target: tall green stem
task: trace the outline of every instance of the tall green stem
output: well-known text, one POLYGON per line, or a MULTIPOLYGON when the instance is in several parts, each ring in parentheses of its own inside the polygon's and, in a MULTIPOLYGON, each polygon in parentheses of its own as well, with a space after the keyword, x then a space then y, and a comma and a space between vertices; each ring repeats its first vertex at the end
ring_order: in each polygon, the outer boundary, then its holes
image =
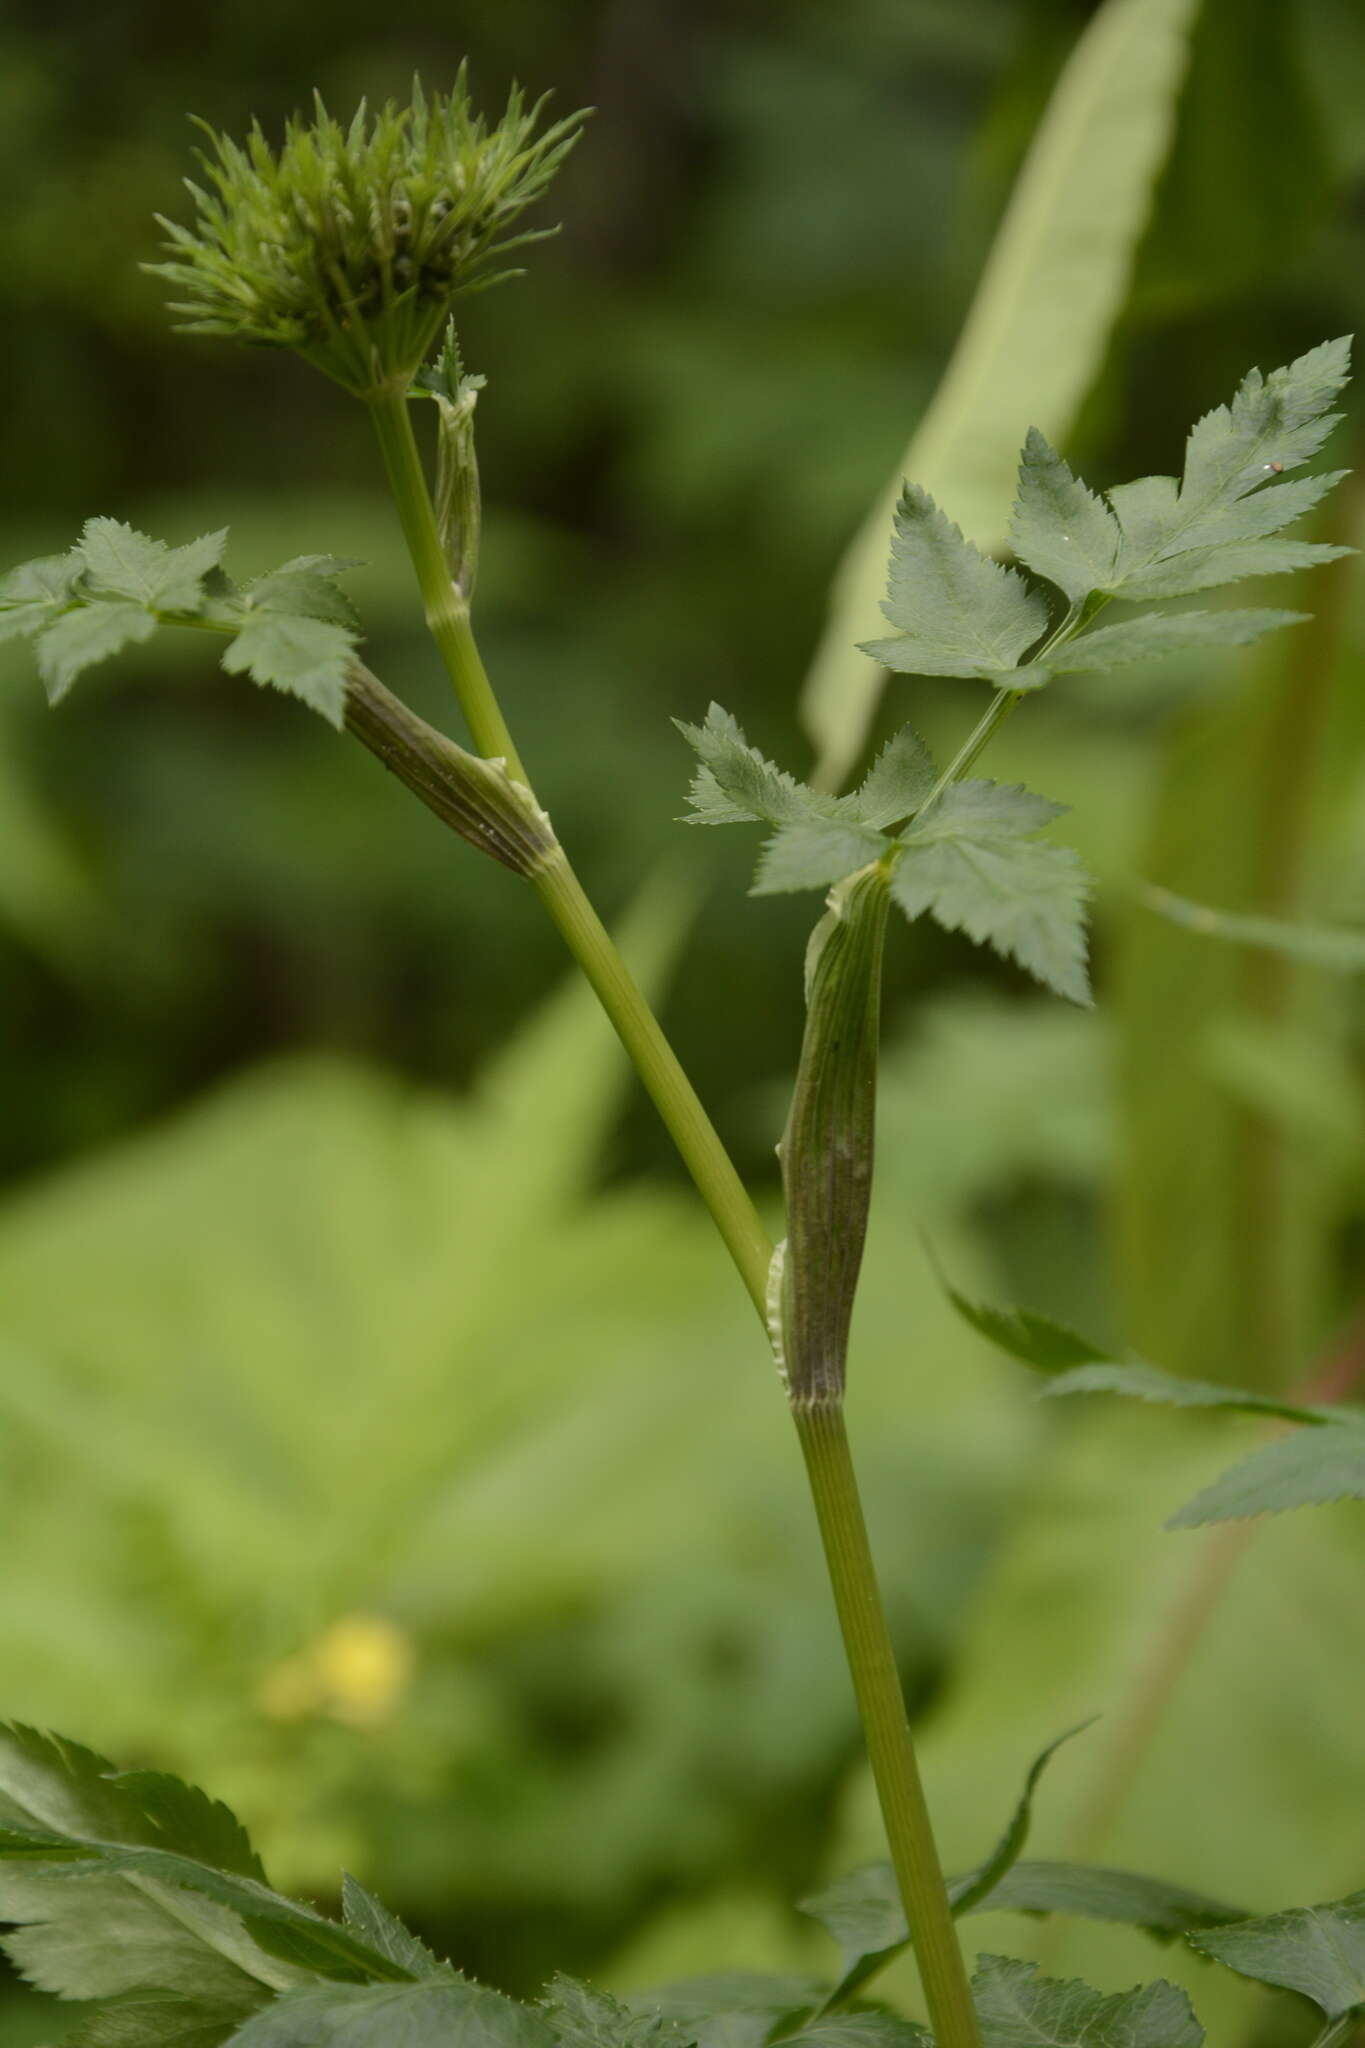
MULTIPOLYGON (((839 1619, 894 1862, 939 2048, 979 2048, 979 2035, 916 1764, 912 1740, 875 1574, 841 1413, 837 1408, 793 1410, 826 1552, 839 1619)), ((542 901, 607 1013, 698 1187, 766 1327, 772 1246, 742 1182, 665 1036, 563 853, 559 849, 531 878, 542 901)), ((370 408, 431 629, 476 746, 485 757, 502 756, 512 777, 531 787, 484 668, 470 625, 468 603, 449 575, 405 395, 382 394, 370 408)))
POLYGON ((843 1639, 893 1861, 938 2048, 979 2048, 980 2036, 924 1794, 873 1563, 841 1407, 821 1404, 792 1408, 825 1549, 843 1639))
MULTIPOLYGON (((773 1248, 736 1169, 651 1010, 561 850, 532 878, 538 894, 606 1011, 716 1223, 756 1309, 766 1323, 768 1274, 773 1248)), ((404 395, 386 394, 371 404, 372 416, 425 607, 425 616, 479 753, 505 759, 510 774, 529 787, 529 780, 495 697, 471 629, 468 602, 451 581, 404 395)))

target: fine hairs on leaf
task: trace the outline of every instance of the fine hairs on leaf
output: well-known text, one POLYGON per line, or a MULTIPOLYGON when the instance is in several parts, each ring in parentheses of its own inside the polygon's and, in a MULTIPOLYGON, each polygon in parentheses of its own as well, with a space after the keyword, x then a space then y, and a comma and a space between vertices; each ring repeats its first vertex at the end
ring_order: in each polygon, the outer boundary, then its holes
POLYGON ((1090 1001, 1083 918, 1089 883, 1074 852, 1036 837, 1064 808, 1023 789, 981 781, 958 781, 939 789, 929 751, 908 727, 887 743, 858 790, 835 798, 801 784, 751 748, 734 718, 713 704, 703 727, 679 726, 702 764, 692 784, 690 822, 711 825, 756 822, 776 827, 760 857, 752 892, 757 895, 838 885, 876 860, 889 874, 891 898, 911 921, 926 912, 948 931, 961 930, 1021 965, 1041 981, 1080 1004, 1090 1001))
POLYGON ((885 612, 896 634, 864 644, 864 651, 893 672, 978 678, 1015 693, 1040 688, 1056 673, 1102 671, 1181 650, 1245 644, 1306 615, 1286 610, 1145 611, 1115 623, 1093 623, 1110 601, 1147 602, 1176 598, 1257 575, 1278 574, 1334 559, 1350 550, 1271 539, 1321 501, 1343 472, 1293 480, 1284 474, 1311 459, 1341 416, 1329 410, 1349 375, 1350 342, 1343 339, 1323 345, 1266 377, 1251 371, 1230 403, 1204 416, 1188 437, 1184 478, 1150 477, 1110 490, 1107 502, 1080 480, 1035 427, 1025 440, 1010 534, 1017 560, 1056 592, 1055 606, 1020 573, 981 556, 922 490, 907 483, 897 511, 885 612))

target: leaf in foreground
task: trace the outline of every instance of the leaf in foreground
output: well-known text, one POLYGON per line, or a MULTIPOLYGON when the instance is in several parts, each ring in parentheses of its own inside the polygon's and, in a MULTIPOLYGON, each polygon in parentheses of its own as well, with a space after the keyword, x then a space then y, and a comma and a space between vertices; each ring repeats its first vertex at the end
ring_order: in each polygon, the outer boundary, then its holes
POLYGON ((1036 1964, 989 1955, 980 1958, 972 1986, 985 2048, 1201 2048, 1205 2035, 1184 1992, 1162 1980, 1127 1992, 1105 1995, 1076 1980, 1064 1981, 1038 1976, 1036 1964))
MULTIPOLYGON (((271 1890, 255 1873, 260 1868, 234 1816, 204 1795, 156 1773, 119 1774, 103 1758, 75 1744, 22 1728, 0 1729, 0 1918, 19 1923, 2 1946, 36 1985, 64 1997, 108 1997, 145 1988, 242 2006, 273 1990, 291 1989, 318 1975, 357 1981, 394 1981, 412 1975, 411 1967, 347 1928, 271 1890), (222 1855, 226 1869, 203 1859, 222 1855)), ((385 1915, 391 1940, 398 1925, 385 1915)))
POLYGON ((87 2016, 73 2031, 61 2037, 59 2048, 223 2048, 239 2025, 251 2015, 251 2004, 234 2010, 230 2002, 140 1990, 87 2016))
POLYGON ((285 1994, 253 2016, 230 2037, 231 2048, 453 2048, 554 2048, 555 2038, 543 2016, 489 1989, 458 1980, 397 1985, 324 1985, 285 1994))
POLYGON ((1261 1982, 1299 1991, 1319 2005, 1331 2020, 1365 2006, 1365 1890, 1334 1902, 1292 1910, 1191 1936, 1192 1946, 1240 1973, 1261 1982))
POLYGON ((1060 993, 1081 1004, 1089 1003, 1084 913, 1090 883, 1073 850, 1040 840, 1035 835, 1064 808, 1021 788, 968 779, 949 786, 935 805, 901 837, 905 849, 892 876, 892 894, 911 920, 926 911, 947 930, 963 929, 976 943, 987 942, 1060 993))
POLYGON ((887 598, 881 609, 897 629, 896 637, 865 643, 863 650, 894 671, 996 679, 1016 667, 1026 650, 1048 630, 1047 602, 1021 575, 992 561, 969 543, 922 488, 906 483, 895 514, 887 598))
POLYGON ((575 1979, 557 1975, 544 1990, 541 2002, 560 2048, 690 2048, 690 2036, 674 2022, 657 2014, 636 2012, 617 1999, 575 1979))
POLYGON ((823 1987, 815 1980, 803 1976, 734 1971, 695 1977, 629 1997, 628 2005, 638 2013, 677 2024, 694 2048, 763 2048, 781 2019, 808 2013, 822 2002, 823 1987))

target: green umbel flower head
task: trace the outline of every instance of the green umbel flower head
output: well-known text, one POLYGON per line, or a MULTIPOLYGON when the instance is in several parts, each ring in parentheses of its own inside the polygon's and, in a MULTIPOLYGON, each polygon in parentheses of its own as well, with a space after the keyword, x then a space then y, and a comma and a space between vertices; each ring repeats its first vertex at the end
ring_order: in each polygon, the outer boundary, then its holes
POLYGON ((363 103, 347 129, 331 118, 318 97, 312 121, 292 119, 277 154, 256 125, 243 146, 203 125, 212 149, 199 153, 207 185, 186 181, 197 211, 192 228, 158 217, 169 236, 169 260, 146 268, 171 280, 185 296, 171 304, 185 331, 224 335, 242 342, 293 349, 353 391, 364 394, 407 382, 432 347, 455 297, 517 273, 492 268, 497 257, 554 230, 508 234, 523 211, 543 193, 581 130, 578 114, 537 131, 545 101, 529 106, 514 87, 501 120, 491 129, 471 110, 463 65, 450 95, 427 98, 415 80, 411 107, 388 104, 373 118, 363 103))

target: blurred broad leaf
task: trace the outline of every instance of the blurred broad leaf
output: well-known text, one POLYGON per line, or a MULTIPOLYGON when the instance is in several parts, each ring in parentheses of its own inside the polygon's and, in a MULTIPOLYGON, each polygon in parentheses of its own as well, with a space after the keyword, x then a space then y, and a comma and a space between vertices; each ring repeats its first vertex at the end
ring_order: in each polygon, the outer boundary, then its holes
POLYGON ((1168 150, 1185 64, 1186 37, 1199 0, 1106 0, 1069 57, 1016 186, 952 359, 897 473, 845 554, 831 594, 831 616, 804 687, 803 716, 817 748, 822 782, 837 786, 861 751, 882 687, 882 675, 855 646, 876 634, 889 533, 904 476, 949 506, 968 539, 987 549, 1004 544, 1021 435, 1034 422, 1055 442, 1063 439, 1095 375, 1123 301, 1135 247, 1146 223, 1154 181, 1168 150))

